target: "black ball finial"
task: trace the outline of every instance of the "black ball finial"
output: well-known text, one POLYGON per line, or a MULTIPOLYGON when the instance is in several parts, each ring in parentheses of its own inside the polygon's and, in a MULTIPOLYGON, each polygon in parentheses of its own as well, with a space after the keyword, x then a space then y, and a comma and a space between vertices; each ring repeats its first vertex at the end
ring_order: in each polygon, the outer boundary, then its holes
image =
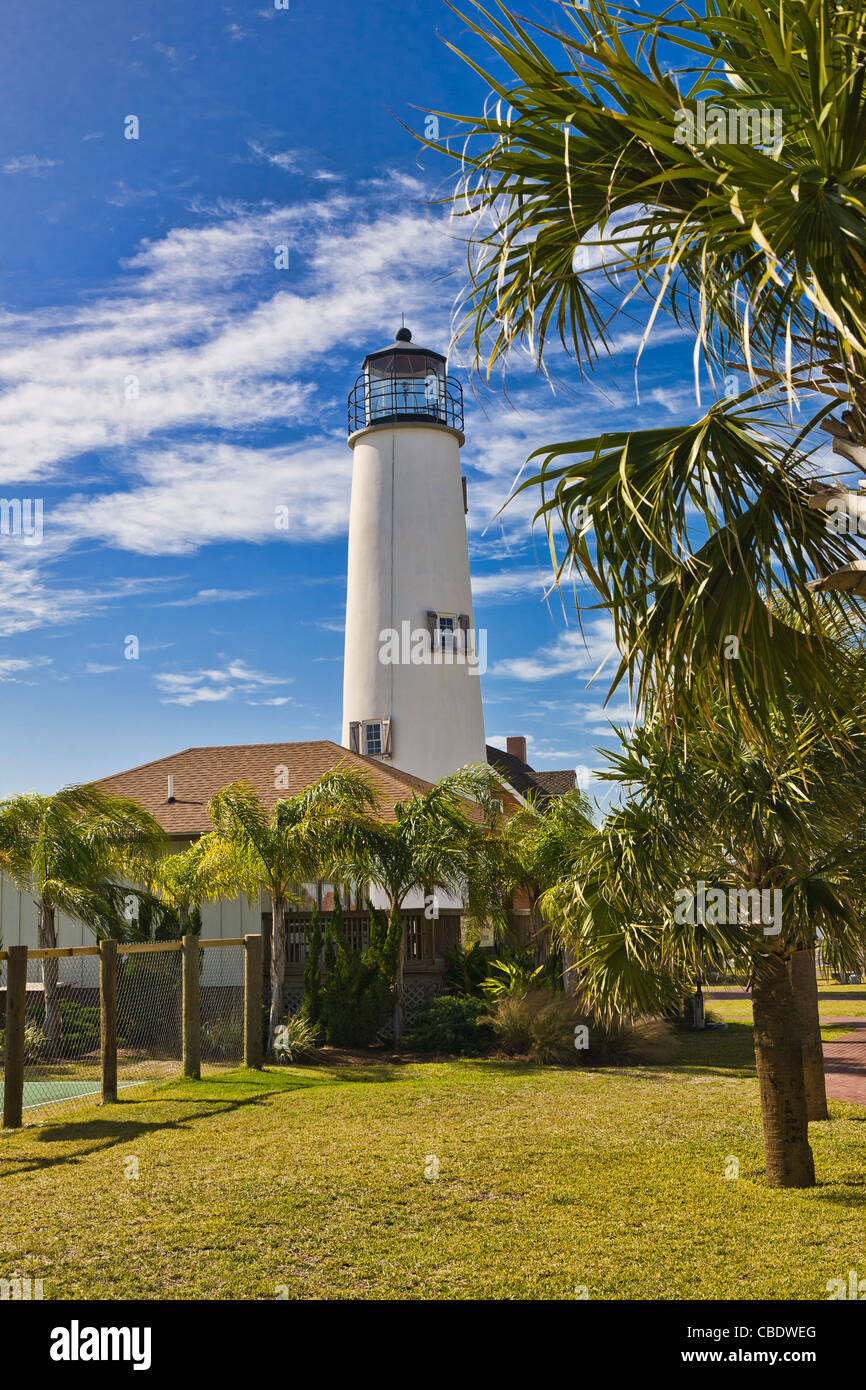
POLYGON ((412 335, 410 330, 404 326, 400 327, 395 334, 395 341, 402 342, 410 342, 412 338, 412 335))

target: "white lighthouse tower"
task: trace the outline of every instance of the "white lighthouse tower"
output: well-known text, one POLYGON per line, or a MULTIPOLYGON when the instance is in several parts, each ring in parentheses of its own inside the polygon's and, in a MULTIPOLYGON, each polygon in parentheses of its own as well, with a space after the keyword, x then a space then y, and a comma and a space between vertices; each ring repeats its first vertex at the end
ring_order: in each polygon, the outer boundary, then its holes
POLYGON ((459 450, 464 441, 462 389, 446 372, 446 359, 439 353, 413 345, 408 328, 399 329, 394 344, 368 355, 349 399, 349 443, 354 455, 349 533, 342 742, 345 747, 376 757, 431 781, 466 764, 486 762, 480 680, 487 648, 474 626, 465 517, 466 508, 459 450))

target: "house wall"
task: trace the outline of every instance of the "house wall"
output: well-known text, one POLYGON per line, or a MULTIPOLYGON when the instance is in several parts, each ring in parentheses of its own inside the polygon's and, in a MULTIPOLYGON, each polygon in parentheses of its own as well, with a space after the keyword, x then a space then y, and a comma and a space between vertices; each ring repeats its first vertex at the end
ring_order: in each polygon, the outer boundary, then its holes
MULTIPOLYGON (((35 949, 39 945, 36 907, 31 895, 22 893, 4 876, 0 874, 0 934, 3 946, 24 945, 35 949)), ((248 904, 245 898, 207 903, 202 907, 202 936, 208 938, 230 938, 260 933, 262 929, 261 914, 266 902, 264 894, 260 903, 248 904)), ((208 953, 208 970, 214 977, 213 984, 243 985, 242 950, 227 949, 208 953)), ((95 988, 98 984, 98 957, 60 958, 60 981, 79 988, 95 988)), ((62 946, 93 946, 96 938, 90 928, 60 912, 56 922, 58 944, 62 946)))

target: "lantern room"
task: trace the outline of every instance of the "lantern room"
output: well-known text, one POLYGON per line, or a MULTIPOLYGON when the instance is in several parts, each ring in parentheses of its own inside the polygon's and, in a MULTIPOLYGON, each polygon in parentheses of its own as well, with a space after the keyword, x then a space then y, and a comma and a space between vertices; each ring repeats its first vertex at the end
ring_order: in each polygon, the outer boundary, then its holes
POLYGON ((459 431, 463 428, 462 387, 446 372, 446 358, 439 352, 413 345, 409 328, 401 327, 397 332, 394 343, 366 356, 361 374, 356 381, 348 400, 348 425, 350 435, 369 426, 405 421, 441 424, 459 431))

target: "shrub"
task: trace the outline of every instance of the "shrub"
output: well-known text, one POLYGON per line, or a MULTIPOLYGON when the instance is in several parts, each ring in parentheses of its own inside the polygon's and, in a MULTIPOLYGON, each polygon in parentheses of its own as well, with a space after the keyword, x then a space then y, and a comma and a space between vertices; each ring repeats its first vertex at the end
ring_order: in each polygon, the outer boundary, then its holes
POLYGON ((531 1006, 527 994, 507 994, 494 1001, 485 1020, 492 1029, 499 1047, 509 1055, 528 1055, 532 1046, 531 1024, 531 1006))
POLYGON ((320 1025, 322 1006, 322 990, 321 957, 323 943, 320 910, 315 906, 312 913, 307 955, 303 977, 304 988, 301 1011, 314 1031, 318 1032, 320 1025))
POLYGON ((589 1018, 582 1012, 579 1000, 539 989, 506 995, 493 1001, 487 1019, 494 1032, 499 1047, 508 1054, 528 1056, 541 1063, 559 1065, 625 1065, 643 1062, 656 1063, 668 1060, 677 1049, 671 1025, 663 1019, 627 1023, 621 1020, 605 1022, 589 1018), (576 1029, 579 1025, 588 1029, 588 1048, 575 1047, 576 1029))
POLYGON ((534 1060, 547 1064, 568 1065, 580 1061, 575 1044, 575 1027, 582 1021, 576 1001, 545 989, 526 989, 521 992, 510 992, 493 1001, 489 1019, 501 1049, 511 1055, 528 1055, 534 1060))
POLYGON ((286 1022, 277 1028, 274 1041, 274 1054, 277 1062, 288 1063, 312 1056, 317 1050, 317 1030, 301 1012, 289 1016, 286 1022))
POLYGON ((524 951, 516 951, 489 962, 488 976, 480 982, 480 989, 488 999, 502 998, 509 994, 524 993, 528 990, 545 990, 552 994, 562 992, 562 952, 555 949, 542 964, 536 966, 534 951, 530 948, 524 951))
POLYGON ((70 999, 61 999, 60 1006, 62 1033, 62 1052, 65 1057, 77 1057, 100 1050, 100 1006, 82 1004, 70 999))
POLYGON ((407 1051, 443 1053, 477 1052, 489 1047, 493 1036, 488 1024, 480 1022, 485 1008, 483 1001, 470 996, 438 995, 420 1010, 414 1022, 404 1035, 403 1044, 407 1051))
POLYGON ((486 997, 492 1000, 523 994, 528 990, 539 987, 543 966, 536 966, 525 960, 499 959, 490 962, 488 977, 481 981, 480 987, 486 997))
POLYGON ((355 950, 346 940, 342 927, 342 914, 338 905, 325 926, 325 960, 327 972, 321 992, 321 1022, 328 1044, 346 1047, 363 1047, 373 1043, 385 1025, 394 1001, 394 979, 403 921, 396 910, 388 920, 368 902, 370 925, 370 944, 366 951, 355 950))
POLYGON ((222 1018, 203 1020, 201 1026, 201 1052, 203 1057, 210 1060, 236 1060, 243 1057, 244 1049, 244 1024, 239 1018, 222 1018))
POLYGON ((323 988, 321 1017, 326 1039, 330 1044, 340 1047, 361 1047, 370 1045, 386 1025, 394 997, 393 983, 383 977, 365 958, 365 954, 349 947, 336 953, 334 964, 329 971, 323 988))
POLYGON ((656 1064, 667 1061, 677 1052, 677 1045, 672 1024, 663 1018, 629 1023, 619 1020, 604 1023, 596 1022, 590 1025, 590 1050, 582 1056, 596 1065, 615 1065, 656 1064))
POLYGON ((483 981, 488 973, 490 962, 488 952, 477 943, 465 949, 459 945, 446 951, 444 959, 446 963, 445 976, 446 987, 449 993, 463 996, 478 995, 483 981))
POLYGON ((581 1021, 576 1000, 560 995, 549 998, 531 1014, 529 1023, 531 1040, 530 1055, 538 1062, 551 1065, 574 1065, 579 1059, 579 1051, 575 1046, 575 1030, 581 1021))
MULTIPOLYGON (((38 1024, 31 1022, 25 1024, 24 1037, 25 1060, 36 1060, 41 1058, 44 1052, 45 1042, 43 1030, 38 1024)), ((6 1038, 5 1029, 0 1031, 0 1059, 5 1060, 5 1044, 6 1038)))

